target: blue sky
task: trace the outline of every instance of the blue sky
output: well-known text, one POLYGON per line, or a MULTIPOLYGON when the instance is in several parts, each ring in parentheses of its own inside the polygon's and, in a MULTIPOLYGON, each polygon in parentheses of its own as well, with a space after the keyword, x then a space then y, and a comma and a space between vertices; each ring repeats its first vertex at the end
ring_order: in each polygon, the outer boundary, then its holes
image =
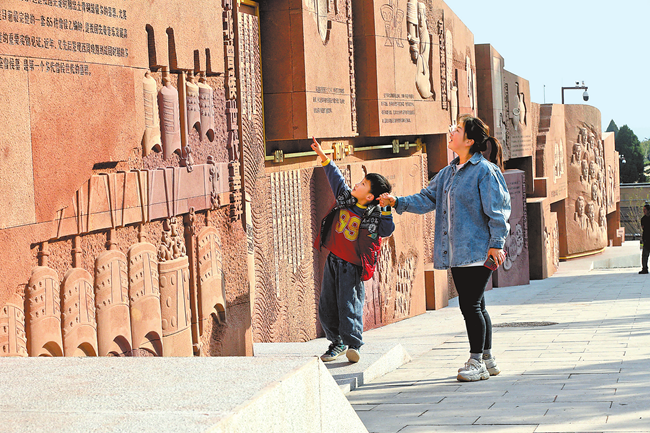
MULTIPOLYGON (((650 88, 647 78, 650 74, 650 0, 563 0, 528 1, 520 0, 445 0, 446 4, 453 10, 474 35, 475 43, 489 43, 505 58, 505 69, 530 81, 531 101, 539 103, 561 103, 561 87, 574 86, 576 81, 585 82, 590 98, 587 104, 597 107, 601 111, 603 132, 613 118, 619 128, 626 123, 642 141, 650 136, 650 88)), ((582 90, 566 90, 565 103, 582 104, 582 90)))

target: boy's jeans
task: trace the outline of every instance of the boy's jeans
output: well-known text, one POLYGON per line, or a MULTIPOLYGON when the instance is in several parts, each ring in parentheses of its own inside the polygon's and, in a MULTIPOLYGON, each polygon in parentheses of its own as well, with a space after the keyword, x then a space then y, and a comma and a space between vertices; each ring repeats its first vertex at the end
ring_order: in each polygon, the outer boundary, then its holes
POLYGON ((328 340, 334 343, 342 343, 348 346, 358 348, 362 345, 363 319, 363 308, 365 296, 364 285, 360 278, 362 269, 330 253, 325 264, 319 304, 319 315, 322 327, 328 340))

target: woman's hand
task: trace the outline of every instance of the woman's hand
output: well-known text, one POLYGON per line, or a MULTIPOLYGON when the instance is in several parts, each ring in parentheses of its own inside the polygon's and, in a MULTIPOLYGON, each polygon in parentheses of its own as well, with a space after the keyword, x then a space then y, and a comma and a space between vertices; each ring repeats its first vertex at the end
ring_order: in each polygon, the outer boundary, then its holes
POLYGON ((384 193, 379 196, 380 207, 384 207, 389 205, 392 207, 394 207, 396 203, 396 197, 391 195, 388 193, 384 193))
POLYGON ((311 145, 312 150, 316 152, 320 159, 320 162, 323 163, 328 159, 319 143, 315 140, 315 137, 313 137, 313 142, 311 145))
POLYGON ((488 257, 491 257, 494 262, 497 266, 501 266, 503 263, 505 259, 506 255, 503 249, 491 248, 488 251, 488 257))

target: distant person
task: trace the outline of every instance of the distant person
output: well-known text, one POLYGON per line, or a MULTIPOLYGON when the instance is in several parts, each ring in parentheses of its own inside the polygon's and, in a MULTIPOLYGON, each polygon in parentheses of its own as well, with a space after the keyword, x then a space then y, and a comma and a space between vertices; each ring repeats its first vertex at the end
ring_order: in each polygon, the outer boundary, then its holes
POLYGON ((369 173, 351 189, 345 182, 340 170, 324 153, 319 143, 314 139, 311 147, 318 155, 323 166, 336 200, 335 205, 321 222, 320 233, 315 243, 316 248, 324 247, 330 251, 324 268, 319 305, 319 315, 321 324, 327 338, 331 343, 328 349, 321 357, 324 362, 333 361, 345 352, 349 361, 354 363, 359 362, 363 328, 363 309, 365 297, 364 282, 373 276, 382 238, 392 235, 395 227, 390 208, 380 209, 378 197, 383 193, 391 192, 391 185, 385 177, 376 173, 369 173))
POLYGON ((420 193, 404 197, 396 197, 384 193, 380 198, 380 204, 393 206, 398 214, 405 212, 422 214, 436 210, 433 260, 435 269, 451 269, 454 283, 459 295, 459 303, 465 322, 470 345, 470 358, 458 372, 457 377, 458 381, 472 381, 483 380, 501 372, 492 353, 492 327, 490 317, 485 307, 484 291, 493 271, 504 262, 505 256, 503 249, 509 230, 508 220, 511 208, 510 197, 502 171, 502 146, 496 138, 489 136, 489 128, 481 119, 462 114, 457 124, 450 127, 448 148, 458 155, 449 165, 442 169, 420 193), (489 150, 489 162, 481 153, 489 150))
POLYGON ((642 235, 642 241, 643 246, 642 253, 642 269, 638 274, 648 274, 648 258, 650 254, 650 204, 644 204, 643 211, 644 215, 641 219, 642 235))

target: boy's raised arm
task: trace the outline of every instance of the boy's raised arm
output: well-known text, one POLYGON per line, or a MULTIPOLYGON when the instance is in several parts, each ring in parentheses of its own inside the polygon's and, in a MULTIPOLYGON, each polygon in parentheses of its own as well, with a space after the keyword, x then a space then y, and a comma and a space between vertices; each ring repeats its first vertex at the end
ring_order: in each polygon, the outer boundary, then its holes
POLYGON ((315 140, 315 137, 313 137, 313 142, 311 145, 312 150, 316 152, 320 159, 321 164, 325 163, 328 159, 319 143, 315 140))
POLYGON ((335 197, 337 197, 343 192, 351 189, 345 184, 345 180, 339 169, 325 154, 321 146, 314 138, 311 147, 316 152, 320 159, 321 164, 322 164, 335 197))

